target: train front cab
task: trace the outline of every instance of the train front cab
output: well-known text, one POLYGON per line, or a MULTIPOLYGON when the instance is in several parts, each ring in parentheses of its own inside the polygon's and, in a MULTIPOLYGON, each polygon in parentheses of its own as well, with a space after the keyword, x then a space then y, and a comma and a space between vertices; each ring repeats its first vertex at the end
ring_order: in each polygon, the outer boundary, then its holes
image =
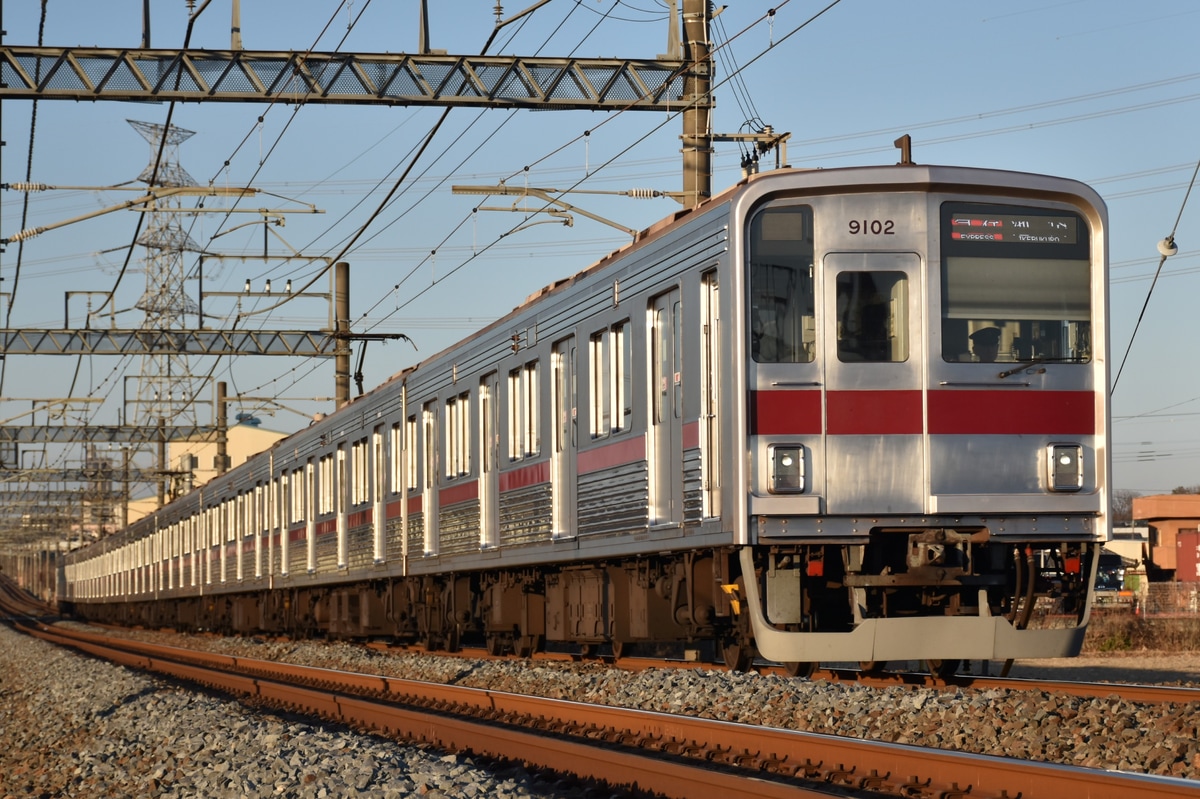
POLYGON ((743 590, 757 650, 769 659, 787 663, 988 660, 1075 655, 1081 647, 1099 550, 1107 535, 1106 218, 1100 197, 1076 182, 1007 173, 916 167, 857 172, 861 180, 823 188, 819 172, 800 176, 792 193, 744 195, 737 213, 744 214, 740 297, 742 341, 733 342, 748 380, 739 422, 746 434, 746 547, 741 552, 743 590), (1052 581, 1034 565, 1044 560, 1057 564, 1052 581), (873 184, 895 189, 883 194, 867 190, 873 184))

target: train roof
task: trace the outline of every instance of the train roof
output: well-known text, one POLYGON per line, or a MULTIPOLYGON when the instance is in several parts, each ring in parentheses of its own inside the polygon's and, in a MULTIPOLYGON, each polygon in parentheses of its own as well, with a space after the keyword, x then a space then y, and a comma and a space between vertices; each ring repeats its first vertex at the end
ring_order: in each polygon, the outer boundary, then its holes
MULTIPOLYGON (((796 190, 810 189, 862 191, 888 189, 932 190, 970 183, 1010 189, 1028 187, 1031 176, 1059 184, 1074 183, 1077 187, 1075 194, 1096 205, 1103 206, 1101 198, 1086 184, 1064 178, 1005 170, 938 165, 896 164, 818 169, 783 168, 747 177, 690 209, 681 209, 641 230, 630 243, 610 252, 586 267, 535 291, 511 311, 471 334, 473 338, 502 326, 540 300, 604 267, 614 261, 645 247, 705 213, 730 201, 740 194, 757 195, 752 188, 757 184, 776 182, 783 177, 790 177, 796 190)), ((379 386, 353 400, 351 404, 439 359, 463 343, 463 339, 384 380, 379 386)))
POLYGON ((925 190, 948 189, 966 184, 991 186, 1000 189, 1029 188, 1031 178, 1062 190, 1064 186, 1075 184, 1070 193, 1100 206, 1104 203, 1086 184, 1061 178, 1010 171, 957 166, 897 164, 819 169, 779 169, 747 177, 690 209, 681 209, 639 231, 631 242, 605 255, 589 265, 530 294, 520 305, 466 337, 396 373, 332 413, 315 418, 313 424, 274 443, 270 449, 292 447, 298 435, 312 432, 314 424, 336 426, 345 413, 353 413, 373 397, 421 369, 440 360, 467 341, 503 327, 537 303, 613 262, 648 246, 703 215, 729 204, 745 200, 753 202, 770 190, 770 184, 787 179, 790 190, 802 193, 814 191, 925 190))

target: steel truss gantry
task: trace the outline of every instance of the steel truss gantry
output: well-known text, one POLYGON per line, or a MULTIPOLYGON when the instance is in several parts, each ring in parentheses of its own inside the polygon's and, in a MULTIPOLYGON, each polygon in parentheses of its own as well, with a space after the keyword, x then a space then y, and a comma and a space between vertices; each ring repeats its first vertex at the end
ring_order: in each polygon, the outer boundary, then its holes
POLYGON ((113 443, 152 444, 170 441, 207 442, 216 440, 217 427, 196 425, 168 426, 159 425, 139 426, 129 425, 107 426, 88 425, 84 426, 50 425, 0 425, 0 444, 11 443, 23 444, 34 443, 64 444, 69 443, 113 443))
MULTIPOLYGON (((683 60, 578 58, 269 51, 234 51, 68 47, 0 46, 0 99, 145 101, 326 103, 413 106, 417 105, 596 110, 677 111, 684 107, 684 73, 689 64, 683 60)), ((707 96, 691 98, 689 105, 708 104, 707 96)))
POLYGON ((7 355, 147 355, 167 353, 176 354, 221 356, 234 355, 258 355, 320 357, 333 357, 340 341, 334 334, 316 331, 173 329, 107 329, 77 328, 73 329, 0 329, 0 353, 7 355))

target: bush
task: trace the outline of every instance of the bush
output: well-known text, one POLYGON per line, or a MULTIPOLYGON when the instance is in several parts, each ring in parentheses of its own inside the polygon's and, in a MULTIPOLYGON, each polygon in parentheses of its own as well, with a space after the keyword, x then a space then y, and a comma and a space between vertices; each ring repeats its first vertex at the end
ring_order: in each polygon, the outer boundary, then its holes
POLYGON ((1200 616, 1191 615, 1164 617, 1135 615, 1127 609, 1117 610, 1096 610, 1092 613, 1082 649, 1083 653, 1151 650, 1169 652, 1200 651, 1200 616))

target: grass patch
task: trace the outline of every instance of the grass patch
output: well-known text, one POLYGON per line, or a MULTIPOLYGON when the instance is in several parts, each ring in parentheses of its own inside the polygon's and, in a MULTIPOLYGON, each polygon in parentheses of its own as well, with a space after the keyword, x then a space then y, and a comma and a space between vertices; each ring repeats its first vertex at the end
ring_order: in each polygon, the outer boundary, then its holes
POLYGON ((1111 610, 1093 610, 1083 644, 1082 652, 1086 654, 1151 650, 1167 652, 1191 652, 1200 651, 1200 616, 1143 616, 1135 615, 1127 609, 1111 610))

